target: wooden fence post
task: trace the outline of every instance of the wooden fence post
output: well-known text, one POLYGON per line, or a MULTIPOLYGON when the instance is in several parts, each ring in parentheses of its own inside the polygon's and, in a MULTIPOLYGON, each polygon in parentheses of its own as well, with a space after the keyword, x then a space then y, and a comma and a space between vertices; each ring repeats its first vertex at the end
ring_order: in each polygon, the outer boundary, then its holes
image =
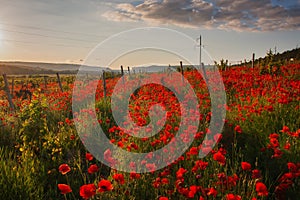
POLYGON ((11 93, 12 99, 14 95, 14 78, 12 78, 12 80, 11 85, 12 83, 11 93))
POLYGON ((130 67, 128 65, 128 73, 130 76, 130 67))
POLYGON ((121 65, 120 69, 121 67, 121 75, 123 76, 124 75, 123 66, 121 65))
POLYGON ((183 68, 182 61, 180 61, 180 66, 182 77, 182 81, 184 81, 184 73, 183 68))
POLYGON ((103 91, 104 99, 106 96, 106 82, 105 78, 106 80, 105 76, 105 72, 103 69, 102 74, 103 87, 103 91))
POLYGON ((254 63, 255 57, 255 53, 253 53, 252 56, 252 70, 254 67, 254 63))
POLYGON ((63 89, 60 78, 59 73, 56 73, 57 77, 57 79, 61 92, 63 92, 63 89))
POLYGON ((13 111, 14 111, 15 108, 13 103, 9 88, 9 85, 6 74, 3 74, 4 81, 5 85, 4 88, 6 92, 9 103, 10 106, 13 111))
POLYGON ((123 84, 125 84, 124 76, 124 72, 122 64, 121 67, 121 72, 123 84))

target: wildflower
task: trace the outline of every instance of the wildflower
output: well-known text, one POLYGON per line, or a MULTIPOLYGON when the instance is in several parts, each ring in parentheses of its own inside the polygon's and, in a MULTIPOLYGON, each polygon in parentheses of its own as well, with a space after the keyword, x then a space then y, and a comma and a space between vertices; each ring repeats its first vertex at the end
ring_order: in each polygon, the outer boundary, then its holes
POLYGON ((227 183, 228 181, 228 186, 236 186, 238 179, 239 181, 239 176, 238 178, 237 174, 233 174, 232 176, 228 176, 228 180, 227 183))
POLYGON ((140 174, 134 172, 130 172, 130 178, 133 179, 139 179, 140 178, 140 174))
POLYGON ((86 184, 88 185, 84 185, 80 187, 80 196, 85 199, 89 199, 90 198, 96 194, 96 186, 93 184, 86 184))
POLYGON ((213 155, 213 159, 216 161, 218 161, 221 165, 225 165, 226 159, 224 155, 218 151, 218 152, 213 155))
POLYGON ((296 173, 297 171, 297 167, 294 163, 290 162, 288 162, 287 165, 288 168, 291 172, 296 173))
POLYGON ((161 183, 166 185, 169 184, 169 179, 167 178, 162 178, 161 181, 161 183))
POLYGON ((285 126, 283 126, 282 130, 279 132, 288 133, 289 133, 290 130, 289 127, 285 126))
POLYGON ((152 185, 153 185, 154 188, 159 188, 161 184, 161 180, 158 176, 158 178, 156 178, 152 185))
POLYGON ((149 172, 154 172, 156 169, 156 165, 153 163, 148 163, 147 162, 146 167, 149 172))
POLYGON ((241 196, 232 194, 231 193, 226 195, 226 200, 241 200, 242 199, 241 196))
POLYGON ((208 196, 212 195, 214 197, 218 196, 217 195, 217 190, 214 188, 209 188, 207 194, 208 196))
POLYGON ((273 153, 272 158, 280 158, 282 156, 283 152, 279 149, 274 149, 274 155, 273 153))
POLYGON ((115 180, 120 184, 124 184, 125 183, 124 176, 123 174, 114 174, 113 177, 114 181, 115 180))
POLYGON ((290 150, 291 144, 287 141, 284 146, 285 151, 286 150, 290 150))
POLYGON ((195 195, 198 191, 199 187, 198 187, 194 185, 190 186, 190 187, 188 195, 188 198, 194 198, 195 195))
POLYGON ((241 166, 244 171, 246 171, 251 170, 251 164, 247 162, 241 162, 241 166))
POLYGON ((160 197, 159 200, 170 200, 166 197, 160 197))
POLYGON ((98 184, 99 190, 97 191, 101 192, 110 191, 114 188, 113 187, 110 181, 106 180, 101 180, 98 184))
POLYGON ((252 170, 252 179, 257 179, 261 177, 261 175, 260 170, 256 169, 252 170))
POLYGON ((86 160, 90 161, 93 160, 93 155, 89 153, 86 153, 86 160))
POLYGON ((189 152, 191 156, 192 155, 197 155, 198 153, 198 148, 196 147, 192 147, 189 152))
POLYGON ((256 185, 256 190, 258 194, 258 196, 268 196, 268 192, 267 188, 264 183, 260 182, 257 182, 256 185))
POLYGON ((130 162, 130 164, 129 165, 131 169, 135 169, 136 167, 136 163, 134 162, 130 162))
POLYGON ((59 172, 63 175, 64 175, 71 171, 71 168, 66 164, 61 164, 59 167, 59 172))
POLYGON ((242 133, 242 130, 240 126, 238 124, 234 129, 234 131, 238 133, 242 133))
POLYGON ((66 194, 72 192, 72 190, 69 185, 65 184, 58 184, 58 189, 60 190, 61 194, 66 194))
POLYGON ((192 168, 192 172, 196 172, 198 169, 205 170, 208 165, 208 162, 205 162, 201 160, 197 160, 199 161, 196 161, 194 167, 192 168))
POLYGON ((91 174, 96 173, 99 169, 97 165, 95 164, 94 164, 90 165, 90 167, 88 169, 88 173, 91 174))
POLYGON ((179 168, 177 172, 176 173, 176 178, 178 179, 182 179, 184 174, 188 171, 187 170, 183 168, 179 168))
POLYGON ((104 153, 104 160, 108 162, 108 163, 113 166, 118 162, 113 158, 112 153, 110 149, 107 149, 104 153))

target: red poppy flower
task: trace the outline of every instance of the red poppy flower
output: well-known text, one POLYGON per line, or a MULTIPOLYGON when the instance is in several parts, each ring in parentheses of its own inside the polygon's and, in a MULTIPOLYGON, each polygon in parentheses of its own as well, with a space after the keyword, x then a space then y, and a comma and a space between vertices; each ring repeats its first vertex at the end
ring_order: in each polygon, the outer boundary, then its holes
POLYGON ((72 190, 69 185, 65 184, 58 184, 58 189, 60 190, 61 194, 66 194, 72 192, 72 190))
POLYGON ((227 194, 226 196, 226 200, 241 200, 242 199, 241 196, 232 194, 227 194))
POLYGON ((123 174, 114 174, 113 177, 113 179, 119 183, 120 184, 124 184, 125 183, 124 176, 123 174))
POLYGON ((293 162, 288 162, 287 165, 288 168, 291 172, 296 173, 297 172, 297 168, 296 164, 292 163, 293 162))
POLYGON ((162 178, 161 181, 162 184, 166 184, 165 185, 170 183, 168 178, 162 178))
POLYGON ((93 155, 89 153, 86 153, 86 160, 90 161, 93 160, 93 155))
POLYGON ((88 185, 84 185, 80 187, 80 196, 85 199, 86 199, 90 198, 96 194, 96 186, 93 184, 86 184, 88 185))
POLYGON ((258 196, 268 196, 268 192, 267 188, 264 183, 260 182, 257 182, 256 185, 256 190, 258 194, 258 196))
POLYGON ((290 150, 291 144, 287 141, 284 146, 285 151, 286 150, 290 150))
POLYGON ((94 164, 90 165, 90 167, 88 169, 88 173, 91 174, 96 173, 99 169, 97 165, 95 164, 94 164))
POLYGON ((208 165, 208 162, 205 162, 201 160, 197 160, 199 161, 196 161, 194 167, 192 168, 192 172, 196 172, 198 169, 205 170, 208 165))
POLYGON ((107 161, 110 165, 114 166, 117 162, 112 156, 112 153, 110 149, 107 149, 104 153, 104 157, 105 161, 107 161))
POLYGON ((196 147, 191 147, 190 151, 188 152, 192 155, 197 155, 198 153, 198 148, 196 147))
POLYGON ((146 167, 149 172, 154 172, 156 169, 156 165, 153 163, 148 163, 147 162, 146 167))
POLYGON ((98 188, 98 192, 103 192, 110 191, 114 188, 113 187, 110 181, 106 180, 101 180, 98 184, 99 190, 98 188))
POLYGON ((213 155, 213 159, 216 161, 218 161, 221 165, 225 165, 226 159, 224 155, 218 151, 219 152, 217 152, 213 155))
POLYGON ((166 197, 160 197, 159 200, 170 200, 166 197))
POLYGON ((140 174, 134 172, 130 172, 130 178, 133 179, 139 179, 140 178, 140 174))
POLYGON ((209 188, 207 192, 207 195, 209 196, 213 195, 211 196, 215 197, 217 196, 217 190, 214 188, 209 188))
POLYGON ((240 126, 238 125, 234 128, 234 132, 235 131, 238 133, 242 133, 242 130, 240 126))
POLYGON ((286 133, 288 133, 290 131, 289 128, 290 127, 285 126, 284 125, 281 131, 281 132, 286 133))
POLYGON ((136 163, 134 162, 130 162, 129 166, 131 169, 135 169, 136 167, 136 163))
POLYGON ((256 169, 252 170, 252 179, 257 179, 261 177, 261 175, 260 170, 256 169))
POLYGON ((59 167, 59 172, 63 175, 64 175, 71 171, 71 168, 66 164, 61 164, 59 167))
POLYGON ((200 187, 193 185, 191 187, 190 185, 189 191, 187 197, 190 198, 194 198, 195 194, 197 193, 200 188, 200 187))
POLYGON ((247 162, 241 162, 241 166, 244 171, 246 171, 251 170, 251 164, 247 162))
POLYGON ((188 171, 187 170, 183 168, 179 168, 177 172, 176 173, 176 178, 178 179, 182 179, 184 174, 188 171))

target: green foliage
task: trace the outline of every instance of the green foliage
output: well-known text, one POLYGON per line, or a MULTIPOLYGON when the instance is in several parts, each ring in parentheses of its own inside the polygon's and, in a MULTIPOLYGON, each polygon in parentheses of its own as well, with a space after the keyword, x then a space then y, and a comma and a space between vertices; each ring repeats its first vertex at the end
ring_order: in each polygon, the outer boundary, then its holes
POLYGON ((42 200, 44 193, 44 188, 43 183, 37 177, 39 171, 35 171, 32 169, 36 169, 37 164, 34 159, 29 159, 21 164, 17 162, 17 158, 14 152, 6 148, 0 148, 0 184, 1 186, 0 199, 28 200, 31 199, 42 200))
POLYGON ((280 68, 281 67, 283 63, 279 60, 276 60, 274 55, 271 49, 267 52, 265 59, 260 65, 260 73, 261 75, 264 74, 279 75, 281 73, 280 68))
MULTIPOLYGON (((104 166, 95 159, 89 162, 85 158, 86 150, 76 132, 71 115, 71 102, 69 97, 65 98, 69 91, 64 92, 61 96, 48 96, 39 92, 34 93, 32 101, 22 104, 15 114, 9 115, 3 107, 0 111, 0 117, 8 125, 1 129, 0 140, 0 180, 1 188, 0 199, 63 199, 64 197, 57 188, 58 183, 69 184, 74 192, 64 196, 68 199, 80 199, 79 189, 83 184, 96 183, 103 178, 113 181, 114 191, 99 194, 95 199, 157 199, 161 196, 168 196, 172 199, 187 199, 180 194, 175 186, 178 182, 175 172, 181 167, 189 170, 184 176, 182 186, 187 188, 192 185, 200 186, 206 189, 212 187, 219 191, 215 199, 221 199, 228 193, 238 194, 245 198, 250 199, 257 196, 255 189, 255 183, 258 179, 251 179, 251 171, 242 171, 240 162, 245 161, 251 163, 253 169, 259 169, 262 173, 262 181, 268 186, 270 200, 275 197, 271 195, 278 184, 278 177, 288 171, 286 162, 300 162, 300 144, 299 139, 279 131, 286 125, 294 132, 299 129, 300 117, 297 108, 300 104, 296 101, 292 101, 287 104, 281 104, 276 101, 270 104, 268 100, 276 98, 277 94, 281 95, 280 91, 276 91, 276 87, 270 87, 282 82, 282 78, 295 83, 300 73, 288 71, 286 76, 258 76, 258 70, 252 73, 256 75, 243 81, 247 83, 251 80, 259 82, 266 81, 262 84, 242 84, 237 84, 249 71, 227 71, 231 74, 237 73, 232 80, 225 79, 229 110, 227 116, 227 122, 222 133, 223 138, 219 144, 219 146, 214 148, 216 152, 221 147, 225 148, 226 164, 221 166, 210 154, 201 160, 209 163, 206 169, 194 172, 191 170, 199 159, 198 155, 192 155, 184 154, 183 160, 153 173, 141 174, 140 179, 130 179, 129 174, 124 173, 126 183, 122 185, 116 183, 111 176, 117 172, 104 166), (269 143, 269 133, 279 133, 279 145, 284 154, 281 158, 272 159, 273 149, 266 149, 269 143), (234 187, 225 188, 220 184, 215 184, 220 181, 219 174, 233 177, 236 173, 239 178, 234 187), (268 92, 264 95, 257 94, 255 97, 248 93, 250 87, 255 91, 259 88, 271 90, 274 96, 268 96, 268 92), (58 170, 59 164, 67 163, 72 170, 63 176, 58 170), (160 183, 158 189, 153 186, 158 177, 165 177, 171 182, 167 184, 160 183), (57 110, 52 109, 51 104, 63 102, 66 98, 65 109, 57 110), (91 164, 97 164, 101 170, 90 175, 87 171, 91 164), (292 147, 288 151, 282 148, 288 140, 292 147), (241 126, 242 133, 237 133, 234 128, 237 124, 241 126), (164 170, 169 171, 169 175, 161 176, 164 170), (264 108, 272 104, 272 112, 264 108), (50 103, 50 98, 58 98, 50 103), (263 147, 266 151, 260 151, 263 147), (262 79, 253 80, 258 77, 262 79), (240 94, 244 92, 244 96, 240 94)), ((112 114, 110 97, 98 99, 95 106, 98 119, 102 128, 111 139, 115 139, 115 145, 120 140, 124 145, 124 150, 132 141, 143 150, 152 150, 144 148, 145 141, 132 137, 126 137, 118 131, 109 131, 115 124, 112 114)), ((210 107, 209 96, 204 96, 208 92, 206 87, 202 87, 202 82, 191 73, 186 73, 187 78, 195 84, 195 93, 199 95, 200 111, 203 117, 197 130, 204 133, 210 122, 210 107)), ((143 94, 157 94, 149 88, 145 88, 145 93, 137 91, 134 95, 141 97, 140 106, 135 109, 135 102, 130 101, 130 111, 140 114, 147 112, 147 103, 151 102, 143 94)), ((299 195, 299 180, 297 179, 288 191, 290 199, 299 195)), ((169 133, 175 133, 175 127, 179 125, 180 117, 174 116, 168 121, 171 127, 169 133)), ((197 149, 202 142, 203 138, 197 138, 191 145, 197 149)), ((270 50, 268 62, 275 62, 273 54, 270 50)), ((64 82, 72 83, 73 78, 62 77, 64 82)), ((123 108, 127 105, 121 100, 117 107, 123 108)), ((289 90, 290 86, 281 86, 280 90, 289 90)), ((220 65, 226 68, 227 62, 223 60, 220 65)), ((194 199, 199 199, 200 193, 199 191, 194 199)), ((290 90, 287 94, 295 94, 290 90)), ((166 103, 170 108, 172 103, 166 103)), ((69 85, 64 88, 70 90, 69 85)), ((163 147, 163 143, 156 146, 163 147)), ((176 101, 173 105, 177 105, 176 101)))
POLYGON ((224 61, 226 60, 222 59, 221 58, 220 63, 219 65, 215 60, 215 65, 217 66, 220 71, 225 71, 228 67, 228 60, 224 61))

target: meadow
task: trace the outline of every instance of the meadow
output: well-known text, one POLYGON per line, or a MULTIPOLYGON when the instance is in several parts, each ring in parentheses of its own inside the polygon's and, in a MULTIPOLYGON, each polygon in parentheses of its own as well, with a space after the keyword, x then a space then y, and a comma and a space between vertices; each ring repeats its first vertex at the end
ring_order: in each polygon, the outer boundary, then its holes
MULTIPOLYGON (((49 78, 46 86, 40 77, 28 77, 28 87, 32 94, 32 99, 14 95, 15 112, 10 109, 4 90, 0 90, 0 194, 0 199, 48 199, 114 199, 127 200, 139 199, 170 200, 193 199, 202 200, 209 199, 244 200, 253 199, 297 199, 300 195, 300 94, 300 64, 290 64, 265 73, 258 68, 236 67, 220 72, 223 78, 227 97, 225 125, 222 132, 216 138, 217 144, 206 157, 199 159, 199 150, 203 148, 203 138, 210 132, 208 128, 211 118, 211 103, 209 94, 202 76, 195 70, 185 71, 184 76, 189 82, 198 98, 200 117, 198 127, 190 127, 197 130, 192 145, 183 155, 163 169, 158 170, 150 163, 144 163, 152 172, 139 174, 135 172, 135 163, 129 163, 133 172, 127 173, 111 169, 100 162, 85 148, 75 129, 72 111, 72 90, 74 86, 74 76, 61 76, 63 93, 59 88, 55 78, 49 78)), ((160 148, 169 143, 179 129, 181 112, 177 100, 171 90, 160 85, 154 84, 144 86, 131 95, 129 110, 131 116, 140 127, 149 124, 149 106, 159 103, 164 106, 167 113, 166 123, 158 134, 150 138, 136 138, 125 134, 123 130, 117 126, 112 114, 110 99, 114 87, 120 77, 113 77, 106 80, 107 96, 103 97, 103 83, 99 81, 96 93, 96 112, 98 121, 111 143, 130 152, 148 152, 160 148)), ((120 158, 114 157, 109 151, 103 156, 111 162, 117 162, 120 158)), ((15 80, 14 91, 19 91, 25 78, 15 80)), ((0 87, 4 86, 3 79, 0 79, 0 87)), ((89 92, 89 84, 85 92, 89 92)))

